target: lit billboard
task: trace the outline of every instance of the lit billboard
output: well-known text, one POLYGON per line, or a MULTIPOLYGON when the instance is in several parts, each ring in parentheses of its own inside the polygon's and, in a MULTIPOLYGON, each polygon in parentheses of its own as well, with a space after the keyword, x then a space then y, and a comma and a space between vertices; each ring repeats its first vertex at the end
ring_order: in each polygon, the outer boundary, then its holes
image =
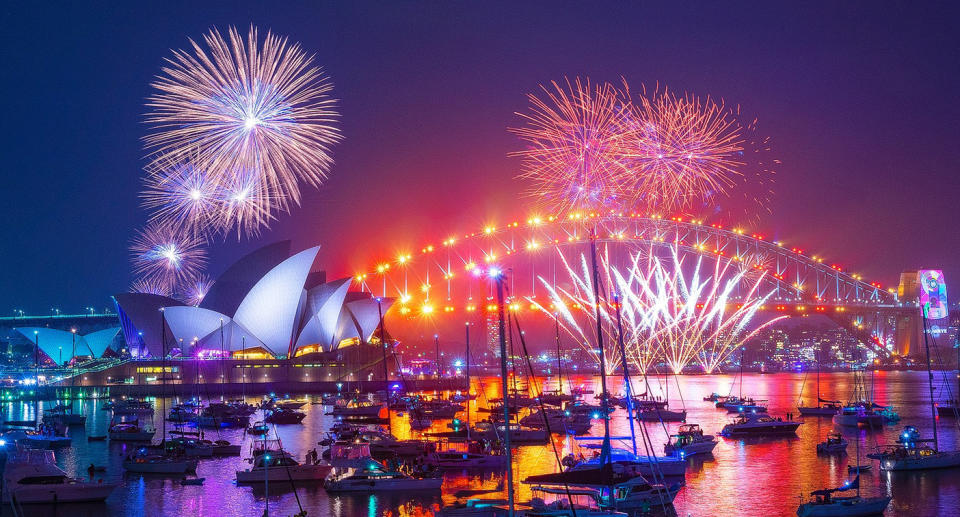
POLYGON ((918 273, 918 282, 920 290, 919 300, 925 317, 930 320, 947 318, 948 314, 947 297, 946 286, 942 270, 920 270, 918 273))

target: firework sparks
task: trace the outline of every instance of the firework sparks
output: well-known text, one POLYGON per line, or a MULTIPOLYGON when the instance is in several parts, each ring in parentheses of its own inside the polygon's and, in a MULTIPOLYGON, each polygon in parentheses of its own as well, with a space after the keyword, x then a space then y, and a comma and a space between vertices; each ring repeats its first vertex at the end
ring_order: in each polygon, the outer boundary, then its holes
POLYGON ((157 278, 140 278, 133 282, 130 287, 130 291, 136 293, 151 294, 169 297, 171 293, 169 286, 161 279, 157 278))
POLYGON ((639 205, 661 211, 670 211, 687 208, 712 197, 725 197, 741 175, 740 171, 743 143, 740 127, 731 111, 707 98, 701 99, 691 95, 677 96, 665 89, 661 92, 654 91, 651 96, 641 95, 639 102, 633 103, 635 116, 627 123, 621 136, 625 164, 630 176, 629 185, 623 189, 633 192, 639 205))
POLYGON ((528 148, 511 154, 523 159, 523 173, 518 177, 532 181, 533 187, 530 193, 548 208, 557 212, 618 206, 622 194, 619 179, 623 172, 619 155, 621 148, 619 144, 625 116, 629 111, 629 101, 622 91, 608 83, 596 84, 576 78, 572 83, 568 78, 563 86, 553 81, 550 88, 541 86, 545 99, 533 94, 528 95, 530 106, 528 113, 517 113, 525 123, 525 127, 509 129, 528 144, 528 148))
POLYGON ((196 279, 190 280, 182 291, 180 295, 181 300, 192 306, 199 306, 212 286, 213 282, 210 278, 205 275, 199 275, 196 279))
MULTIPOLYGON (((540 278, 549 295, 550 307, 538 307, 545 311, 554 311, 563 329, 579 343, 595 354, 591 329, 597 324, 594 308, 598 303, 606 340, 616 343, 616 311, 619 306, 628 359, 643 373, 661 361, 677 374, 695 360, 707 373, 712 373, 740 344, 782 317, 775 318, 759 324, 754 321, 757 312, 770 295, 763 296, 758 292, 764 275, 751 279, 746 277, 747 271, 734 266, 732 261, 716 257, 712 271, 705 273, 703 257, 687 268, 676 247, 671 247, 672 255, 669 261, 661 260, 653 250, 632 255, 629 266, 621 268, 611 266, 608 256, 602 259, 605 283, 617 296, 602 295, 599 301, 592 294, 591 277, 586 258, 581 255, 579 267, 574 268, 560 255, 572 285, 568 288, 554 287, 544 279, 540 278), (571 308, 584 308, 582 315, 574 314, 571 308), (738 287, 742 292, 734 300, 738 287)), ((618 353, 609 349, 605 357, 614 365, 619 363, 618 353)))
POLYGON ((131 244, 130 249, 132 256, 134 273, 150 285, 162 285, 166 293, 175 291, 180 284, 188 283, 196 279, 206 260, 206 253, 199 238, 185 233, 179 233, 172 227, 151 223, 136 235, 131 244))
POLYGON ((167 163, 164 167, 149 171, 141 195, 143 206, 152 212, 151 219, 162 225, 205 236, 215 232, 220 224, 215 221, 222 217, 223 197, 223 189, 212 181, 210 176, 192 165, 192 161, 167 163))
MULTIPOLYGON (((316 187, 326 178, 332 164, 331 147, 342 139, 336 124, 335 100, 330 98, 332 84, 300 46, 269 32, 261 43, 256 28, 251 27, 246 39, 232 26, 225 39, 215 28, 203 37, 206 48, 191 40, 192 51, 175 51, 160 76, 151 85, 158 91, 149 98, 147 120, 153 131, 145 138, 145 146, 151 153, 150 170, 161 170, 172 161, 190 163, 205 176, 203 184, 226 190, 251 182, 258 187, 244 192, 243 206, 257 208, 241 212, 261 214, 254 218, 244 217, 242 231, 254 230, 270 219, 269 214, 287 210, 301 199, 300 182, 316 187)), ((222 225, 240 220, 230 216, 215 220, 222 225)), ((152 201, 153 206, 166 207, 172 202, 152 201)))

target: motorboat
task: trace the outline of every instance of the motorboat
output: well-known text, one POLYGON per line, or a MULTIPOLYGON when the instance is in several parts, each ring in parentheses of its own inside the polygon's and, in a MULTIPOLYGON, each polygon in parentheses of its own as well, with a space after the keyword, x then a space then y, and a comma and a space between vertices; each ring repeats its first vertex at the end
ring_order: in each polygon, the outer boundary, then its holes
POLYGON ((378 465, 382 467, 380 463, 373 459, 371 455, 369 444, 365 443, 357 443, 345 441, 337 441, 332 444, 329 450, 325 451, 322 455, 335 469, 357 469, 370 468, 378 465))
POLYGON ((856 403, 858 404, 848 405, 841 408, 840 412, 833 416, 833 423, 839 426, 850 427, 857 427, 880 428, 883 424, 883 416, 877 413, 866 403, 856 403))
POLYGON ((581 413, 576 414, 572 414, 567 410, 563 410, 552 408, 547 409, 530 414, 520 419, 520 424, 535 429, 546 429, 548 426, 552 433, 575 434, 586 434, 591 428, 593 423, 590 415, 581 413))
POLYGON ((129 398, 131 399, 124 399, 113 403, 110 407, 114 415, 126 415, 151 414, 154 412, 154 408, 151 402, 141 399, 129 398))
MULTIPOLYGON (((613 486, 614 506, 617 510, 622 510, 630 514, 646 509, 656 508, 662 505, 671 505, 679 492, 686 484, 682 481, 668 485, 658 484, 651 484, 642 477, 637 477, 613 486)), ((609 488, 600 486, 600 494, 601 508, 609 508, 609 488)))
MULTIPOLYGON (((199 415, 195 419, 199 427, 217 428, 226 427, 241 427, 245 428, 249 425, 250 415, 231 404, 222 402, 212 403, 201 411, 199 415)), ((288 410, 293 411, 293 409, 277 406, 279 410, 288 410)))
POLYGON ((113 492, 119 483, 105 483, 102 479, 96 482, 70 477, 56 465, 55 458, 52 451, 21 448, 7 454, 3 475, 2 502, 7 503, 13 499, 19 504, 50 503, 73 503, 103 501, 113 492))
POLYGON ((471 442, 466 445, 466 450, 449 449, 431 453, 426 457, 425 464, 443 469, 497 468, 501 469, 506 466, 506 456, 500 451, 485 447, 478 442, 471 442))
POLYGON ((268 412, 264 418, 264 422, 276 424, 300 424, 307 414, 299 411, 287 409, 278 408, 268 412))
POLYGON ((848 443, 840 433, 829 433, 824 441, 817 444, 816 449, 819 454, 845 453, 848 443))
POLYGON ((273 402, 274 407, 283 409, 296 410, 301 408, 309 402, 306 400, 298 400, 287 398, 282 399, 273 402))
POLYGON ((415 477, 399 472, 391 471, 378 466, 372 466, 361 469, 352 469, 342 475, 330 478, 324 485, 327 492, 370 492, 393 491, 439 491, 443 482, 443 477, 415 477))
POLYGON ((679 456, 683 458, 689 457, 698 454, 707 454, 711 453, 719 441, 713 435, 705 435, 698 424, 685 424, 680 426, 677 432, 671 436, 669 441, 664 447, 664 453, 668 456, 679 456))
POLYGON ((142 426, 135 420, 130 422, 120 422, 111 424, 108 430, 108 435, 111 440, 116 441, 139 442, 147 442, 151 441, 157 430, 142 426))
POLYGON ((213 457, 214 453, 214 448, 212 442, 205 440, 194 439, 181 436, 167 440, 165 445, 170 448, 178 450, 184 455, 188 457, 213 457))
POLYGON ((79 425, 84 425, 86 421, 86 416, 81 413, 79 414, 73 412, 71 407, 63 405, 58 405, 53 408, 44 410, 44 420, 56 424, 58 423, 66 426, 79 425))
POLYGON ((599 490, 596 489, 536 486, 531 488, 532 496, 529 502, 518 507, 514 514, 523 517, 627 517, 627 513, 612 511, 603 507, 599 490))
POLYGON ((257 421, 253 425, 246 429, 246 433, 256 436, 264 436, 270 432, 270 426, 266 423, 262 421, 257 421))
POLYGON ((8 431, 3 434, 3 438, 7 443, 22 445, 38 449, 53 449, 65 447, 69 447, 72 443, 71 437, 61 433, 53 426, 42 424, 36 430, 30 429, 16 429, 8 431))
POLYGON ((257 455, 251 458, 252 468, 236 472, 236 480, 238 484, 246 484, 262 482, 292 481, 301 482, 323 482, 332 471, 333 466, 326 462, 306 463, 302 464, 295 460, 292 456, 281 450, 257 455))
POLYGON ((764 414, 754 414, 741 414, 730 423, 724 426, 720 434, 724 436, 731 437, 781 435, 786 435, 795 434, 796 430, 803 423, 783 419, 779 417, 774 417, 764 414))
POLYGON ((917 428, 913 426, 906 426, 897 441, 897 445, 888 447, 877 454, 867 455, 878 460, 882 471, 904 471, 948 468, 960 466, 960 451, 942 451, 927 445, 932 439, 921 439, 917 428))
POLYGON ((163 453, 157 453, 143 447, 123 460, 123 468, 129 472, 159 474, 177 474, 182 475, 187 473, 196 471, 197 461, 195 458, 187 458, 183 456, 176 456, 163 453))
POLYGON ((716 402, 722 398, 723 397, 719 394, 715 392, 714 392, 709 395, 710 396, 703 397, 703 401, 716 402))
POLYGON ((361 430, 356 434, 356 439, 369 444, 374 457, 397 456, 418 456, 432 452, 435 448, 434 444, 430 442, 415 440, 399 440, 391 434, 380 430, 361 430))
POLYGON ((353 400, 343 404, 343 403, 333 406, 330 415, 347 418, 351 417, 358 418, 356 417, 377 418, 384 407, 382 404, 378 404, 353 400))
POLYGON ((738 399, 735 401, 729 401, 724 403, 723 406, 729 413, 767 413, 767 407, 762 403, 765 401, 758 401, 751 398, 745 398, 743 399, 738 399))
POLYGON ((900 415, 890 406, 875 406, 876 411, 883 419, 884 423, 898 423, 901 419, 900 415))
POLYGON ((656 422, 660 421, 667 422, 682 422, 686 420, 686 410, 675 411, 664 408, 646 408, 636 412, 636 418, 640 421, 647 421, 656 422))
POLYGON ((170 409, 166 418, 169 421, 177 423, 186 423, 195 421, 198 418, 199 414, 196 409, 196 407, 192 405, 178 404, 170 409))
POLYGON ((800 505, 797 510, 798 517, 849 517, 878 515, 883 513, 891 501, 891 497, 884 496, 876 497, 861 497, 859 487, 859 474, 853 482, 849 482, 838 488, 817 490, 810 493, 812 498, 809 502, 800 505), (833 493, 857 490, 857 494, 853 496, 834 496, 833 493))

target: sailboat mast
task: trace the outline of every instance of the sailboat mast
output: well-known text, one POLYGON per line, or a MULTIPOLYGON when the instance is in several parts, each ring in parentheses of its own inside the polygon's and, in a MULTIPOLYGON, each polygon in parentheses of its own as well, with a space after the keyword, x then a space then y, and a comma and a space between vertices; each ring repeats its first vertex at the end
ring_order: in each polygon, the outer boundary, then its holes
POLYGON ((923 333, 926 357, 926 363, 928 375, 928 384, 930 396, 930 407, 932 418, 934 450, 939 450, 938 443, 937 418, 937 411, 934 404, 934 395, 933 376, 931 366, 927 324, 926 321, 927 313, 924 307, 921 307, 921 316, 923 327, 923 333))
POLYGON ((466 392, 466 412, 467 440, 469 443, 470 437, 470 387, 471 389, 470 372, 470 322, 465 322, 465 353, 466 369, 465 369, 467 385, 466 392))
POLYGON ((816 357, 817 363, 816 379, 817 389, 817 397, 816 406, 819 408, 821 395, 820 394, 820 370, 821 366, 820 359, 820 354, 821 353, 817 352, 817 359, 816 357))
POLYGON ((620 350, 625 386, 626 404, 628 412, 628 419, 631 435, 631 442, 634 456, 637 454, 636 438, 634 424, 632 392, 629 370, 625 348, 621 318, 620 299, 619 295, 615 295, 615 303, 618 338, 618 345, 620 350))
POLYGON ((510 445, 510 435, 509 389, 507 383, 507 366, 506 362, 507 354, 504 311, 503 274, 498 272, 495 276, 498 305, 498 328, 501 365, 501 378, 504 419, 504 447, 507 464, 508 517, 514 517, 514 498, 512 456, 510 445))
POLYGON ((39 428, 40 423, 39 406, 39 391, 40 387, 39 378, 39 338, 38 331, 34 330, 35 338, 35 378, 34 387, 35 385, 34 394, 34 408, 35 428, 39 428))
POLYGON ((562 361, 560 337, 559 320, 559 315, 556 311, 554 314, 555 318, 555 340, 557 351, 558 375, 558 382, 559 392, 561 395, 563 391, 562 376, 562 361))
POLYGON ((160 308, 161 316, 161 346, 162 350, 161 373, 162 384, 161 393, 161 397, 162 410, 161 414, 162 426, 162 432, 161 445, 165 444, 166 434, 166 411, 165 396, 166 374, 166 350, 165 327, 165 312, 163 307, 160 308))
MULTIPOLYGON (((597 262, 596 241, 596 227, 591 234, 590 245, 595 312, 597 332, 597 344, 599 351, 599 360, 601 387, 601 408, 604 427, 604 437, 601 450, 601 470, 606 464, 611 464, 610 437, 608 402, 608 394, 605 377, 606 373, 605 356, 603 342, 603 335, 602 320, 600 310, 600 290, 599 286, 600 278, 597 262)), ((612 469, 608 475, 609 495, 611 507, 614 503, 614 496, 612 488, 612 469)))
POLYGON ((743 369, 745 358, 745 347, 742 347, 742 350, 740 366, 740 374, 739 393, 738 397, 742 403, 743 396, 742 398, 743 373, 743 369))

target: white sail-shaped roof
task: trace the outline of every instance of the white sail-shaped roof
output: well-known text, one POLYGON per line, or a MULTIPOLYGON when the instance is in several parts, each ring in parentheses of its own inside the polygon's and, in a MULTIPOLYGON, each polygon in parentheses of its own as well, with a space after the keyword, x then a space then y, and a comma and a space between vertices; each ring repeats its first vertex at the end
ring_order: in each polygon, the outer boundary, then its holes
MULTIPOLYGON (((377 330, 380 322, 380 316, 376 299, 371 298, 347 302, 346 306, 357 325, 362 341, 368 342, 377 330)), ((381 303, 384 318, 396 299, 393 298, 383 298, 381 303)))
POLYGON ((44 327, 24 327, 16 330, 33 343, 38 343, 41 351, 54 362, 58 364, 67 364, 74 356, 74 348, 77 356, 88 356, 93 354, 83 337, 72 332, 44 327))
POLYGON ((321 344, 325 350, 329 350, 338 343, 339 339, 336 334, 338 320, 351 282, 351 278, 345 278, 317 286, 307 292, 305 322, 296 342, 294 349, 313 344, 321 344))
POLYGON ((232 320, 228 316, 212 310, 190 306, 166 307, 164 313, 169 331, 186 348, 189 344, 201 339, 220 328, 221 324, 225 326, 232 320))
POLYGON ((276 353, 287 352, 290 347, 299 317, 298 309, 300 309, 304 283, 320 247, 312 247, 287 259, 272 269, 257 282, 244 298, 234 316, 233 320, 256 337, 270 350, 276 353))
POLYGON ((83 339, 95 358, 101 358, 107 349, 120 331, 120 327, 114 327, 97 331, 84 335, 83 339))

